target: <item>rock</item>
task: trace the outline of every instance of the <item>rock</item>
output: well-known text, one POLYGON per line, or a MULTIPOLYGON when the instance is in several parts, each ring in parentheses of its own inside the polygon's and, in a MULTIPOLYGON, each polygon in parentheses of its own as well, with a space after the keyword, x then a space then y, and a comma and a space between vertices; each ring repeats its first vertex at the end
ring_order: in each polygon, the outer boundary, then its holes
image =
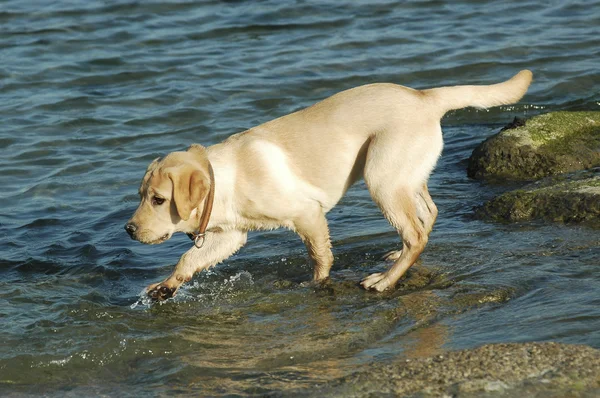
POLYGON ((574 396, 593 397, 600 392, 600 350, 587 346, 549 343, 525 343, 489 344, 476 348, 449 352, 431 357, 410 359, 397 359, 387 365, 373 365, 369 371, 357 373, 317 387, 295 392, 292 396, 366 397, 397 396, 445 396, 474 397, 494 393, 503 396, 521 396, 544 397, 574 396))
POLYGON ((517 119, 498 133, 487 139, 474 150, 470 158, 467 170, 469 177, 478 179, 533 180, 546 176, 592 168, 600 165, 600 112, 562 112, 550 113, 534 117, 525 121, 517 119))
POLYGON ((561 222, 581 222, 585 221, 600 222, 600 174, 584 178, 572 180, 535 183, 520 189, 502 194, 486 203, 480 208, 476 212, 479 217, 490 218, 500 221, 520 221, 538 219, 561 222))

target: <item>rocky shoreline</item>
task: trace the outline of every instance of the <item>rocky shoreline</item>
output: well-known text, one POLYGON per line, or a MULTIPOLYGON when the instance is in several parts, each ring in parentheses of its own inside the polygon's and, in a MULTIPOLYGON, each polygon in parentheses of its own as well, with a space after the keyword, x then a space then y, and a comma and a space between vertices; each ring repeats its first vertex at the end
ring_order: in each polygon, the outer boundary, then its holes
POLYGON ((292 396, 367 397, 394 397, 398 396, 421 397, 480 397, 485 396, 496 397, 500 396, 507 397, 523 396, 534 397, 594 397, 600 395, 600 350, 587 346, 549 342, 545 343, 523 343, 489 344, 477 348, 446 352, 441 355, 422 358, 396 360, 392 363, 372 365, 370 370, 357 373, 317 387, 295 392, 292 396))

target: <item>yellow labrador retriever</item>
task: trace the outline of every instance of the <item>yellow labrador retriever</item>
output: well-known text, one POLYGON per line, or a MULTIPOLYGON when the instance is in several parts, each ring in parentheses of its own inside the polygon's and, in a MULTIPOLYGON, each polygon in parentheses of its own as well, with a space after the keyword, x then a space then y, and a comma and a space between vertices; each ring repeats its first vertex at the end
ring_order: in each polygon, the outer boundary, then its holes
POLYGON ((284 227, 295 231, 306 245, 314 271, 313 280, 320 281, 328 278, 333 259, 327 221, 324 215, 334 207, 353 183, 363 177, 373 199, 389 222, 400 234, 404 248, 389 253, 386 258, 395 262, 388 271, 367 276, 361 283, 364 288, 380 291, 393 287, 424 250, 437 215, 437 209, 428 192, 427 181, 442 151, 443 143, 440 120, 447 111, 470 106, 484 108, 517 102, 526 92, 532 78, 531 71, 523 70, 508 81, 489 86, 459 86, 416 90, 393 84, 371 84, 341 92, 310 107, 231 136, 223 142, 206 148, 195 143, 186 152, 174 152, 153 161, 148 167, 139 190, 141 204, 124 228, 132 238, 147 244, 161 243, 177 232, 189 233, 195 243, 179 260, 172 275, 163 281, 149 286, 148 293, 154 299, 163 300, 173 296, 179 287, 196 273, 225 260, 245 244, 248 231, 284 227))

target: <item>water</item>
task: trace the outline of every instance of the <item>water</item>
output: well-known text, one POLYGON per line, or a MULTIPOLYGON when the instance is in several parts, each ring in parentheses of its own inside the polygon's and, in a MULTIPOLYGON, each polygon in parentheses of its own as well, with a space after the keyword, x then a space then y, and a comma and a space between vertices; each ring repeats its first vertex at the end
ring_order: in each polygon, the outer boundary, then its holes
POLYGON ((59 396, 168 394, 219 395, 282 393, 298 387, 309 387, 396 358, 423 356, 492 342, 555 341, 600 346, 600 230, 587 226, 535 223, 504 225, 473 219, 471 209, 505 188, 467 180, 464 161, 477 144, 511 119, 559 109, 599 109, 600 2, 550 1, 493 2, 383 1, 322 2, 313 0, 297 2, 144 2, 5 1, 0 4, 0 178, 2 209, 0 216, 0 393, 59 396), (429 187, 441 213, 425 253, 404 282, 393 292, 376 295, 357 288, 359 279, 386 266, 379 257, 399 243, 360 182, 329 215, 336 259, 330 286, 316 289, 305 283, 311 276, 299 238, 285 231, 252 234, 246 247, 223 265, 195 277, 174 300, 153 306, 139 296, 144 287, 165 277, 191 242, 182 234, 159 246, 144 246, 129 239, 121 228, 137 205, 137 188, 146 166, 153 158, 198 142, 209 146, 239 131, 306 106, 346 88, 377 81, 391 81, 419 88, 462 83, 485 84, 504 80, 524 67, 534 70, 535 82, 521 104, 487 111, 463 110, 448 115, 444 121, 446 147, 429 187))

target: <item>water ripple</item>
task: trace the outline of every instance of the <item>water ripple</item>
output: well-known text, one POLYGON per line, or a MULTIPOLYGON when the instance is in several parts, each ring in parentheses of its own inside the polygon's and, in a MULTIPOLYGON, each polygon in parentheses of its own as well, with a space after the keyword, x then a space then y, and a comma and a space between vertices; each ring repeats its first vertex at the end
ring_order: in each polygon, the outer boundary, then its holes
POLYGON ((132 1, 87 2, 82 0, 26 2, 7 0, 0 11, 0 199, 0 286, 6 350, 0 350, 0 392, 60 395, 68 390, 83 395, 119 395, 126 385, 136 395, 154 394, 186 384, 203 395, 221 395, 226 380, 231 394, 253 391, 282 393, 296 386, 340 377, 370 362, 435 348, 469 346, 477 342, 553 339, 597 345, 600 316, 598 310, 597 231, 578 227, 490 225, 471 218, 472 209, 496 191, 466 178, 464 163, 474 146, 515 116, 524 117, 558 109, 599 109, 598 34, 600 2, 521 2, 360 0, 350 2, 132 1), (144 287, 165 278, 190 243, 182 234, 159 246, 142 246, 129 239, 121 227, 136 208, 137 188, 148 162, 157 157, 195 142, 210 145, 247 128, 310 105, 334 93, 360 84, 387 81, 418 88, 459 84, 491 84, 507 78, 523 67, 534 70, 535 81, 522 103, 488 110, 467 109, 451 112, 444 118, 445 150, 429 185, 441 211, 426 252, 421 259, 422 269, 411 279, 423 283, 415 288, 405 281, 398 291, 382 296, 365 294, 355 286, 363 275, 386 267, 378 256, 401 244, 360 183, 330 215, 336 261, 332 285, 319 290, 302 284, 310 277, 302 243, 291 233, 280 231, 252 235, 247 247, 223 267, 196 277, 177 298, 162 305, 131 307, 144 287))

